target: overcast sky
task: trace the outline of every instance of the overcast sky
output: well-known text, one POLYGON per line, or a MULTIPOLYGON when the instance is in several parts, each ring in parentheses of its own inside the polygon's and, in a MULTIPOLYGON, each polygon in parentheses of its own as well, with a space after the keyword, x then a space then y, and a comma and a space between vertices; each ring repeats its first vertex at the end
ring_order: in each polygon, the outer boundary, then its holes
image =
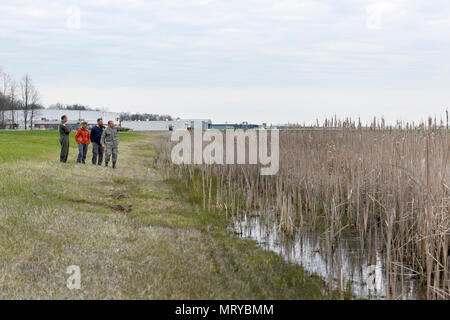
POLYGON ((421 120, 430 115, 442 116, 450 101, 450 0, 440 0, 174 0, 126 1, 106 0, 60 1, 36 0, 30 1, 2 0, 0 4, 0 67, 18 78, 28 72, 42 93, 42 102, 46 105, 57 102, 76 103, 118 111, 164 113, 185 118, 209 118, 216 122, 239 121, 278 123, 291 122, 309 122, 332 115, 370 118, 383 115, 389 120, 421 120))

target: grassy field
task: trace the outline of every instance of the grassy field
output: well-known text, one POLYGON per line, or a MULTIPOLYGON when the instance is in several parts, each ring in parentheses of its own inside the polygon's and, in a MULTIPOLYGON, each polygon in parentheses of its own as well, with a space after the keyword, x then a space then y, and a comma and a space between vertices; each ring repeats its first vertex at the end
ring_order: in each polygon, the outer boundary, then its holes
POLYGON ((72 135, 68 164, 59 163, 58 132, 12 132, 0 132, 0 257, 0 299, 39 299, 260 299, 321 299, 327 288, 321 279, 306 275, 300 267, 288 264, 275 254, 261 250, 253 241, 241 240, 226 231, 229 221, 222 216, 205 212, 189 199, 178 185, 163 180, 154 165, 155 149, 151 146, 160 138, 132 133, 122 133, 118 166, 116 170, 97 166, 76 164, 75 159, 77 153, 72 135), (71 290, 66 287, 66 267, 77 264, 81 270, 81 290, 71 290))

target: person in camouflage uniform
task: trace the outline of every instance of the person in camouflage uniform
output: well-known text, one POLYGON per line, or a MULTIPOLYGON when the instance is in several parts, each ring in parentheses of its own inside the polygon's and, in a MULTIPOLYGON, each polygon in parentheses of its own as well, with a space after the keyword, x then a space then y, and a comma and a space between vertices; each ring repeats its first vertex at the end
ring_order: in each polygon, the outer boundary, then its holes
POLYGON ((103 132, 101 139, 101 145, 106 148, 105 161, 105 166, 107 167, 109 162, 112 154, 112 164, 115 169, 118 156, 118 150, 119 142, 118 133, 113 121, 108 121, 108 126, 103 132))
POLYGON ((69 135, 71 131, 71 129, 65 125, 68 119, 66 115, 61 116, 61 122, 59 126, 60 139, 59 139, 61 147, 60 158, 60 162, 65 163, 67 162, 69 151, 69 135))

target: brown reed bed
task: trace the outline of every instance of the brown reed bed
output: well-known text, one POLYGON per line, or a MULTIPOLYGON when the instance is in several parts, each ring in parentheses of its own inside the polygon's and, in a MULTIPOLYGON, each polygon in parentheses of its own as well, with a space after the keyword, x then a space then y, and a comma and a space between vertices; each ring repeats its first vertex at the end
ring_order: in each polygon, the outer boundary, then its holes
POLYGON ((450 199, 449 195, 450 183, 450 137, 448 126, 431 119, 426 124, 400 123, 395 127, 387 127, 382 119, 364 127, 360 123, 349 120, 339 121, 334 118, 308 130, 288 130, 280 132, 280 170, 276 176, 261 176, 259 165, 174 165, 170 160, 170 143, 161 148, 157 162, 167 177, 177 178, 198 195, 204 208, 236 216, 245 212, 275 212, 280 230, 288 235, 298 228, 324 232, 324 249, 330 258, 330 292, 333 274, 340 274, 340 261, 333 261, 332 253, 344 231, 355 234, 369 255, 378 249, 382 249, 386 280, 386 299, 396 299, 404 297, 403 284, 405 277, 418 277, 426 288, 426 299, 450 299, 450 293, 450 199))

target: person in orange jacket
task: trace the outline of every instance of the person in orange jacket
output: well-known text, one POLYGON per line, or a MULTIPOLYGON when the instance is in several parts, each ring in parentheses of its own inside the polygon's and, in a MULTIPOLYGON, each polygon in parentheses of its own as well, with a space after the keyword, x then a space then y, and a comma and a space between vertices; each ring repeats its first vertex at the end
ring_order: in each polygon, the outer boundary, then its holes
POLYGON ((75 136, 75 139, 78 144, 79 153, 78 155, 77 162, 85 164, 88 148, 88 147, 90 143, 90 134, 88 129, 87 128, 87 123, 85 122, 81 122, 81 126, 78 130, 75 136))

